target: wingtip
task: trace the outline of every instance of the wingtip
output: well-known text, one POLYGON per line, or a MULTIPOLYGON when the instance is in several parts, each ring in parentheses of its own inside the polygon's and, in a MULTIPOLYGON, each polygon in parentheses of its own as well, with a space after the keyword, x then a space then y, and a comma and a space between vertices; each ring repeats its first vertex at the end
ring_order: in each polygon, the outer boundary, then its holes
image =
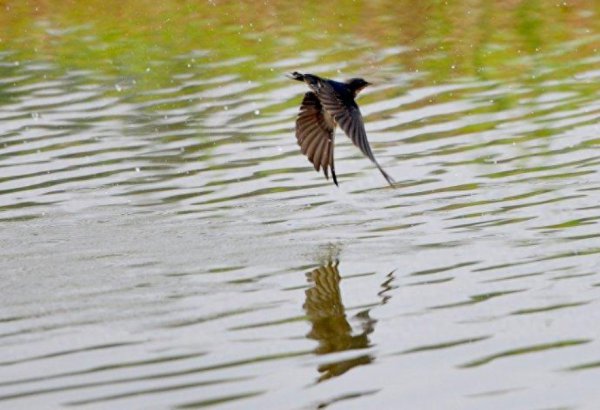
MULTIPOLYGON (((335 185, 339 188, 339 186, 335 172, 332 169, 332 178, 335 185)), ((329 180, 329 176, 327 172, 327 168, 324 168, 325 172, 324 173, 327 180, 329 180)))
POLYGON ((388 175, 386 175, 386 179, 390 186, 390 187, 395 188, 397 188, 396 183, 396 182, 393 178, 388 175))
POLYGON ((383 169, 377 162, 376 164, 381 173, 384 177, 388 183, 392 188, 396 188, 396 181, 388 174, 383 169))
POLYGON ((385 179, 387 180, 387 181, 390 187, 395 189, 396 187, 397 189, 396 181, 394 180, 390 177, 385 179))

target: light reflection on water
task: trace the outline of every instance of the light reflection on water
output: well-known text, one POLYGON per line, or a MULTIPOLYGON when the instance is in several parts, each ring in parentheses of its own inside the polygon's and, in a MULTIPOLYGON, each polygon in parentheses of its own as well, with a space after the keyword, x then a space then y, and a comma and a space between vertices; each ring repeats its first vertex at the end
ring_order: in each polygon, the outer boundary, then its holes
MULTIPOLYGON (((600 165, 597 9, 579 1, 575 10, 549 10, 543 17, 529 8, 537 2, 519 2, 516 27, 487 38, 478 23, 458 18, 462 5, 447 12, 414 8, 408 14, 431 13, 430 18, 453 35, 412 24, 398 42, 379 30, 397 30, 397 23, 386 19, 383 6, 362 11, 372 18, 352 35, 334 25, 327 36, 307 33, 307 26, 261 27, 282 35, 271 43, 211 17, 225 45, 181 35, 171 50, 146 31, 130 32, 126 40, 110 37, 111 19, 58 30, 52 16, 21 33, 15 18, 0 55, 0 278, 3 284, 0 319, 0 407, 57 408, 60 404, 96 408, 223 406, 232 408, 586 408, 596 403, 596 372, 599 370, 597 312, 600 237, 597 170, 600 165), (388 189, 378 172, 339 131, 335 147, 339 189, 316 172, 299 152, 292 129, 304 87, 282 75, 296 69, 340 78, 361 74, 375 83, 359 99, 372 147, 380 163, 398 181, 398 189, 388 189), (474 51, 451 38, 462 27, 480 42, 474 51), (313 36, 295 50, 290 39, 313 36), (31 41, 39 49, 36 55, 21 43, 31 41), (578 28, 574 33, 561 32, 554 26, 578 28)), ((190 25, 175 12, 174 35, 190 25)), ((490 5, 470 7, 485 22, 490 5)), ((284 17, 296 12, 275 4, 284 17)), ((508 21, 504 14, 497 15, 500 27, 508 21)))

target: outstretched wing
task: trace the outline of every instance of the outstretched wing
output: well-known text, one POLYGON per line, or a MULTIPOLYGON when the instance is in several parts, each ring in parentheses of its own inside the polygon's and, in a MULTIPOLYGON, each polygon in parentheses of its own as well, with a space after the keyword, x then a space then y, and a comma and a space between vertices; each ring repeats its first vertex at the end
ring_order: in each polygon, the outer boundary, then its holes
POLYGON ((324 108, 352 141, 377 167, 390 185, 394 186, 394 181, 382 168, 376 160, 368 142, 363 120, 361 113, 353 97, 349 95, 343 97, 327 80, 321 80, 314 84, 309 83, 312 89, 316 92, 321 103, 324 108))
POLYGON ((330 168, 334 183, 338 186, 334 165, 334 136, 335 124, 328 113, 325 112, 316 94, 312 92, 307 92, 302 102, 296 123, 296 137, 302 153, 306 155, 309 160, 318 172, 322 166, 325 175, 328 180, 330 168))

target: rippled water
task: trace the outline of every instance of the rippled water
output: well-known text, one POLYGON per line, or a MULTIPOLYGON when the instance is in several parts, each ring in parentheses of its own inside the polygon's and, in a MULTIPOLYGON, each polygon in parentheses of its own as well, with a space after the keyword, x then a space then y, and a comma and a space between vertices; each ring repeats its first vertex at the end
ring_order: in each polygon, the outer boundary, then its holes
MULTIPOLYGON (((0 408, 193 408, 220 405, 224 408, 550 408, 594 408, 600 399, 596 385, 600 369, 600 230, 600 33, 595 3, 577 2, 555 30, 551 19, 538 34, 526 31, 537 26, 526 19, 517 28, 538 42, 521 47, 509 34, 499 38, 475 22, 480 37, 459 44, 485 43, 474 56, 460 47, 444 47, 445 31, 432 38, 383 38, 377 30, 395 30, 396 20, 386 19, 386 8, 360 11, 379 24, 349 31, 305 33, 305 25, 269 26, 270 34, 248 25, 209 19, 199 27, 216 27, 223 43, 214 50, 201 41, 170 49, 160 42, 141 51, 95 21, 66 26, 52 15, 36 15, 28 31, 0 35, 0 163, 0 281, 0 408), (376 158, 399 183, 390 189, 375 167, 338 131, 335 157, 339 188, 312 169, 297 147, 292 126, 305 87, 282 76, 293 69, 339 78, 361 75, 376 84, 363 92, 359 100, 376 158), (101 59, 95 54, 116 48, 115 55, 101 59)), ((486 1, 468 9, 487 16, 486 1)), ((460 28, 463 23, 453 10, 446 16, 460 28)), ((280 4, 275 9, 284 17, 295 12, 280 4)), ((179 28, 193 24, 180 16, 179 28)))

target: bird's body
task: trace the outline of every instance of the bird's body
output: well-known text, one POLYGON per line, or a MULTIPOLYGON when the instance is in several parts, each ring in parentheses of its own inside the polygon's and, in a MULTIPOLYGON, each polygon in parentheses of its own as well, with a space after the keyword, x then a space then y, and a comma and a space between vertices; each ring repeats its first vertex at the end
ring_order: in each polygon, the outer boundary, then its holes
POLYGON ((370 83, 360 78, 354 78, 343 83, 323 78, 310 74, 302 74, 294 71, 289 77, 295 80, 305 82, 312 91, 306 93, 302 102, 296 123, 296 137, 302 153, 306 155, 317 171, 322 168, 327 179, 331 170, 334 183, 338 185, 334 164, 334 139, 336 126, 339 125, 356 146, 374 163, 392 187, 394 181, 381 167, 375 159, 368 142, 362 116, 359 108, 355 101, 356 95, 370 83))

